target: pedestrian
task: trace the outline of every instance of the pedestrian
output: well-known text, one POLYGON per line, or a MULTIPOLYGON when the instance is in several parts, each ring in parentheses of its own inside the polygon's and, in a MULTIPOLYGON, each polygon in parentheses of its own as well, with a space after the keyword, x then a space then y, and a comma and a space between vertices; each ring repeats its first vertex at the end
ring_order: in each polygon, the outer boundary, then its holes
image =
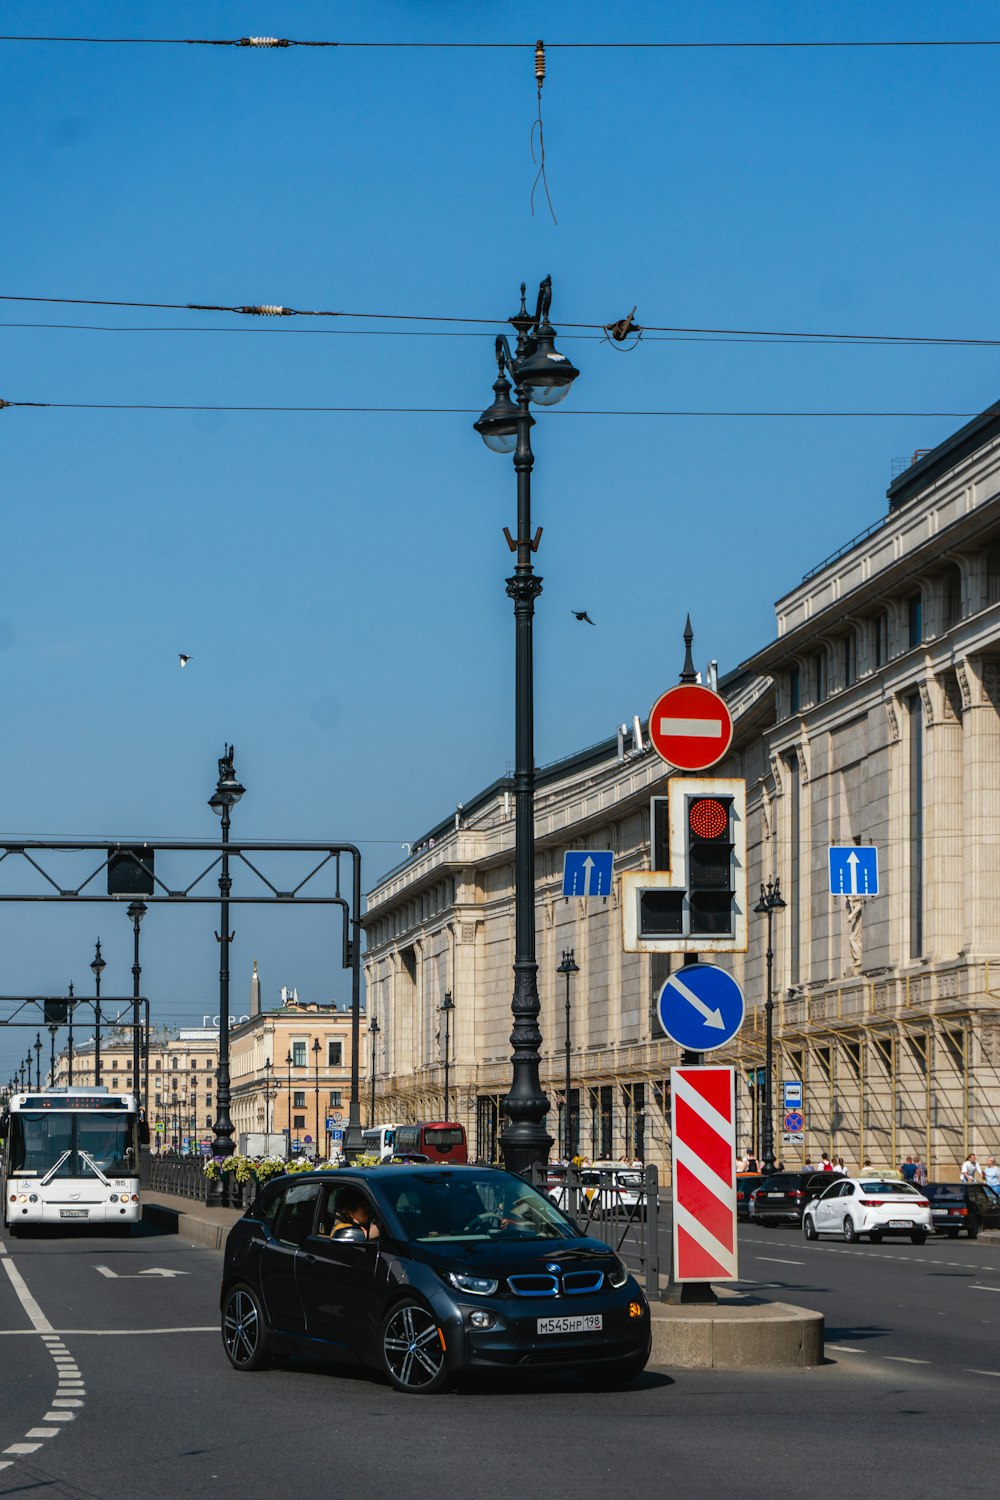
POLYGON ((873 1175, 874 1171, 871 1160, 869 1156, 865 1156, 861 1168, 859 1172, 859 1176, 864 1177, 873 1175))
POLYGON ((846 1176, 847 1174, 847 1169, 842 1156, 838 1156, 834 1165, 834 1171, 839 1174, 846 1176))
POLYGON ((983 1182, 992 1192, 1000 1194, 1000 1170, 993 1156, 989 1156, 983 1172, 983 1182))
POLYGON ((973 1183, 981 1179, 982 1175, 974 1152, 970 1152, 961 1167, 960 1180, 964 1183, 973 1183))
POLYGON ((833 1165, 828 1153, 824 1151, 821 1157, 820 1167, 819 1169, 825 1172, 833 1172, 833 1165))
POLYGON ((907 1155, 901 1167, 903 1179, 909 1183, 913 1184, 916 1179, 916 1164, 912 1155, 907 1155))

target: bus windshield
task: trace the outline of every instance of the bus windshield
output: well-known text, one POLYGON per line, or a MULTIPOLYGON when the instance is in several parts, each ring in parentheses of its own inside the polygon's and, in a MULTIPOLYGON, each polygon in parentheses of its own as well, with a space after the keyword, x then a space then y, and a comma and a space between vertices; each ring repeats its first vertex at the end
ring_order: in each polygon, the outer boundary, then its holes
POLYGON ((24 1110, 10 1116, 9 1173, 56 1178, 136 1174, 134 1142, 135 1116, 128 1114, 77 1115, 66 1112, 24 1110))

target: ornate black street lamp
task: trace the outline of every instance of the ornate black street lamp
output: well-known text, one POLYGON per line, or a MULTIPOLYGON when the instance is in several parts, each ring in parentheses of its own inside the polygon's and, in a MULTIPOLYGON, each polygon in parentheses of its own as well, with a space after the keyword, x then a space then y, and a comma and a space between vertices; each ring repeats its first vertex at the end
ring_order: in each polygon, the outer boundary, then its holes
POLYGON ((564 1159, 569 1162, 574 1154, 573 1147, 575 1142, 571 1137, 570 1117, 571 1109, 571 1022, 570 983, 571 975, 578 973, 580 968, 575 964, 574 948, 563 951, 561 964, 557 967, 557 972, 565 976, 565 1099, 563 1113, 563 1151, 564 1159))
POLYGON ((450 1058, 450 1018, 455 1008, 451 992, 445 992, 443 1001, 439 1009, 444 1019, 444 1111, 443 1118, 446 1122, 450 1119, 449 1108, 450 1058))
POLYGON ((762 1172, 766 1175, 773 1174, 775 1168, 773 1114, 773 963, 772 929, 774 913, 785 908, 787 904, 780 894, 779 876, 775 876, 773 880, 760 887, 760 899, 754 908, 755 914, 766 915, 767 921, 766 977, 766 1002, 765 1006, 766 1028, 765 1083, 762 1172))
POLYGON ((265 1086, 265 1116, 266 1134, 268 1138, 268 1150, 270 1145, 271 1125, 271 1108, 272 1098, 271 1081, 273 1064, 269 1057, 264 1064, 265 1086))
POLYGON ((375 1122, 375 1088, 377 1039, 380 1034, 380 1029, 377 1017, 372 1015, 368 1029, 370 1040, 370 1089, 369 1112, 369 1129, 373 1129, 375 1122))
MULTIPOLYGON (((140 1088, 139 1074, 140 1070, 140 981, 141 977, 140 954, 140 925, 147 912, 147 906, 142 901, 133 901, 127 909, 127 916, 133 925, 134 947, 132 971, 133 979, 133 1067, 134 1091, 141 1104, 148 1106, 148 1100, 140 1088)), ((148 1053, 148 1036, 145 1049, 148 1053)))
POLYGON ((95 988, 96 992, 95 1007, 95 1086, 101 1086, 101 1019, 100 998, 101 978, 106 965, 102 956, 100 938, 96 943, 94 958, 90 966, 95 978, 95 988))
MULTIPOLYGON (((215 934, 220 946, 219 1062, 217 1076, 217 1110, 211 1154, 217 1157, 226 1157, 233 1153, 234 1126, 230 1114, 231 1094, 230 1083, 229 1028, 229 950, 233 935, 229 923, 229 899, 232 883, 229 871, 228 847, 231 811, 244 794, 245 789, 236 778, 234 767, 234 747, 228 744, 224 756, 218 760, 218 783, 209 805, 221 819, 221 870, 219 879, 220 899, 220 932, 215 934)), ((208 1185, 208 1202, 225 1207, 228 1195, 226 1174, 220 1172, 218 1177, 208 1185)))
POLYGON ((533 665, 532 634, 534 603, 543 586, 531 566, 542 532, 531 533, 530 480, 533 463, 530 403, 552 406, 564 398, 579 372, 554 346, 555 331, 550 324, 551 277, 541 283, 534 317, 527 312, 522 284, 521 308, 510 321, 518 336, 513 355, 505 335, 496 337, 498 376, 494 386, 495 400, 474 425, 491 451, 513 455, 517 481, 517 538, 506 531, 508 546, 517 555, 514 572, 505 585, 515 608, 515 940, 512 1047, 512 1086, 501 1107, 508 1121, 500 1141, 507 1169, 520 1172, 547 1160, 551 1142, 543 1123, 549 1105, 539 1080, 540 1013, 535 950, 533 665), (516 402, 511 402, 512 379, 516 402))
POLYGON ((287 1073, 287 1124, 286 1147, 286 1159, 290 1160, 291 1156, 292 1101, 292 1084, 291 1071, 293 1063, 293 1057, 290 1047, 285 1058, 287 1073))
POLYGON ((36 1067, 35 1065, 36 1081, 35 1086, 37 1091, 41 1089, 41 1069, 40 1060, 42 1049, 42 1045, 40 1032, 36 1032, 36 1041, 34 1048, 36 1055, 36 1067))
POLYGON ((49 1087, 56 1087, 55 1045, 57 1029, 56 1024, 49 1024, 48 1029, 50 1036, 50 1068, 49 1087))
POLYGON ((67 1008, 68 1018, 68 1086, 73 1087, 73 1070, 74 1052, 73 1029, 73 1017, 75 1005, 74 992, 74 985, 71 981, 68 988, 68 1004, 67 1008))
POLYGON ((318 1161, 320 1155, 320 1114, 319 1091, 319 1062, 321 1051, 321 1042, 316 1038, 311 1049, 313 1054, 314 1064, 314 1085, 315 1093, 314 1097, 315 1109, 315 1154, 318 1161))

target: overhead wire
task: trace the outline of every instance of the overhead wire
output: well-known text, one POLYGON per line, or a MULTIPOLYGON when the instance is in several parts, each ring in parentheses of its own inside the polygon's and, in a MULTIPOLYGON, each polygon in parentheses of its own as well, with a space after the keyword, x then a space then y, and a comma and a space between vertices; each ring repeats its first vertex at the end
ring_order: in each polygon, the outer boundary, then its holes
MULTIPOLYGON (((455 415, 480 415, 479 408, 343 405, 167 403, 34 401, 8 400, 0 398, 0 408, 45 408, 59 410, 207 412, 232 413, 317 413, 455 415)), ((569 408, 543 413, 547 417, 747 418, 972 418, 979 412, 938 411, 727 410, 713 409, 588 409, 569 408)))
MULTIPOLYGON (((363 321, 408 322, 477 325, 496 329, 510 321, 505 317, 438 315, 322 309, 302 309, 275 304, 207 304, 13 294, 0 293, 0 302, 77 306, 112 307, 132 309, 213 312, 264 318, 317 317, 363 321)), ((643 324, 644 335, 655 334, 690 335, 747 339, 864 343, 911 345, 1000 347, 1000 338, 985 338, 775 329, 643 324)), ((559 329, 580 329, 603 333, 607 325, 603 322, 588 322, 559 319, 559 329)))
MULTIPOLYGON (((236 38, 160 37, 112 37, 22 34, 0 34, 0 42, 53 43, 103 45, 231 47, 245 49, 335 48, 385 50, 525 50, 534 47, 533 42, 296 39, 272 36, 251 36, 236 38)), ((852 50, 910 48, 991 48, 1000 46, 999 39, 971 38, 965 39, 723 40, 707 41, 602 41, 548 42, 547 47, 563 50, 635 50, 642 51, 848 49, 852 50)))

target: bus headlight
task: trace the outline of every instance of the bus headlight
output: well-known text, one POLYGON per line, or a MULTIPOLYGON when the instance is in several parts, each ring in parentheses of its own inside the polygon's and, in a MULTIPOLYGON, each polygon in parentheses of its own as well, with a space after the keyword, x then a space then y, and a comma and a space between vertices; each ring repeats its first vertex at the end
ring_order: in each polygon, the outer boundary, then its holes
POLYGON ((37 1203, 39 1200, 37 1194, 30 1194, 28 1201, 33 1204, 37 1203))
POLYGON ((118 1195, 115 1193, 111 1193, 109 1202, 113 1203, 117 1203, 118 1199, 118 1195))

